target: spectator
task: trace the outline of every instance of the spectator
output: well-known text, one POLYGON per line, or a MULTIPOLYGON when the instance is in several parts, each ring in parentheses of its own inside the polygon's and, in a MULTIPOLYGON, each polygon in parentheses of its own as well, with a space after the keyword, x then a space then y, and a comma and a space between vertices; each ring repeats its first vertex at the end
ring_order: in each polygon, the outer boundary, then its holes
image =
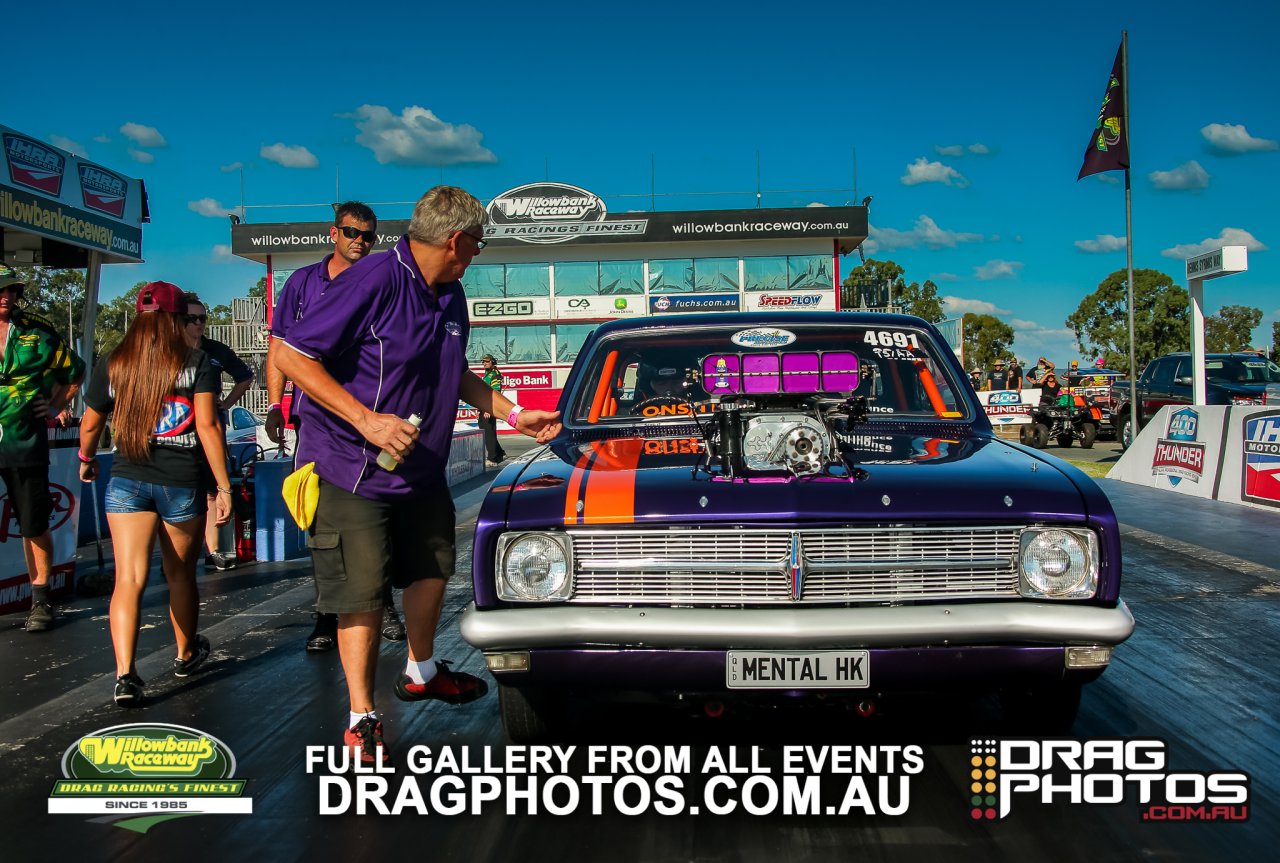
POLYGON ((394 686, 395 695, 403 701, 443 700, 454 705, 473 701, 487 693, 487 683, 474 675, 455 671, 435 657, 434 639, 447 581, 455 569, 454 514, 445 474, 458 398, 482 411, 503 416, 516 429, 545 443, 560 432, 559 413, 519 408, 468 370, 465 358, 469 324, 461 277, 484 246, 485 207, 476 198, 456 187, 436 186, 418 200, 407 232, 388 253, 363 260, 336 278, 292 328, 275 356, 281 371, 306 392, 297 460, 314 463, 320 489, 310 540, 321 611, 339 614, 338 641, 349 697, 344 743, 364 765, 386 760, 382 724, 375 711, 374 693, 383 589, 389 579, 404 588, 403 605, 408 636, 408 661, 394 686), (389 454, 399 466, 392 472, 376 466, 380 451, 389 454), (422 417, 420 428, 406 421, 410 416, 422 417))
MULTIPOLYGON (((497 418, 488 412, 481 412, 481 421, 484 433, 486 456, 486 465, 491 466, 496 466, 506 459, 506 455, 498 441, 496 426, 497 418)), ((485 372, 481 380, 493 390, 501 392, 503 378, 502 374, 496 363, 495 358, 490 354, 485 354, 482 361, 485 372)))
MULTIPOLYGON (((191 345, 204 351, 218 378, 220 393, 222 373, 231 376, 233 388, 223 398, 215 392, 215 406, 224 438, 229 422, 229 411, 251 386, 254 378, 252 369, 226 344, 205 336, 208 318, 206 308, 196 293, 189 292, 184 295, 187 301, 186 332, 191 345)), ((236 567, 235 551, 219 552, 220 540, 218 525, 214 516, 216 489, 212 481, 212 474, 206 471, 205 474, 208 514, 204 537, 208 552, 205 558, 205 567, 220 570, 227 570, 236 567)))
POLYGON ((109 614, 116 667, 115 704, 134 708, 143 702, 145 685, 137 673, 135 663, 141 602, 150 567, 153 544, 158 533, 177 653, 173 663, 173 675, 184 678, 199 668, 209 656, 210 642, 198 632, 199 604, 195 576, 207 506, 201 474, 206 463, 216 480, 215 512, 217 524, 227 523, 231 514, 231 496, 223 438, 215 405, 220 382, 204 351, 192 347, 186 326, 187 301, 178 287, 165 281, 144 284, 137 298, 137 314, 121 342, 90 381, 80 436, 81 480, 88 483, 97 477, 97 443, 107 416, 113 415, 117 451, 105 497, 107 517, 115 550, 116 576, 109 614))
POLYGON ((1007 380, 1007 373, 1004 359, 996 359, 993 370, 987 374, 984 389, 989 391, 1002 390, 1006 388, 1007 380))
POLYGON ((1021 392, 1023 385, 1023 375, 1022 366, 1016 358, 1010 360, 1007 370, 1007 375, 1005 389, 1021 392))
MULTIPOLYGON (((377 238, 377 217, 372 209, 359 201, 349 201, 337 206, 329 234, 335 250, 318 262, 294 271, 278 294, 272 317, 272 325, 265 373, 270 404, 264 429, 270 439, 279 444, 283 442, 285 424, 282 404, 287 380, 275 363, 276 353, 291 327, 303 318, 306 311, 328 288, 335 278, 370 253, 377 238)), ((326 652, 337 647, 338 615, 316 611, 316 625, 305 641, 305 651, 313 653, 326 652)), ((384 595, 382 637, 400 642, 406 638, 405 628, 395 608, 391 585, 388 581, 384 595)), ((297 389, 293 395, 289 419, 295 430, 301 431, 296 418, 306 395, 297 389)))
POLYGON ((48 321, 21 308, 26 286, 16 271, 0 264, 0 381, 5 385, 0 387, 0 473, 19 528, 28 577, 31 582, 31 606, 25 625, 26 632, 44 632, 54 625, 54 617, 48 595, 48 582, 54 552, 52 534, 49 527, 54 504, 49 488, 48 417, 60 415, 84 376, 84 362, 71 351, 48 321))
POLYGON ((1044 377, 1040 384, 1041 393, 1040 398, 1040 404, 1056 404, 1063 390, 1060 384, 1055 372, 1049 371, 1044 377))

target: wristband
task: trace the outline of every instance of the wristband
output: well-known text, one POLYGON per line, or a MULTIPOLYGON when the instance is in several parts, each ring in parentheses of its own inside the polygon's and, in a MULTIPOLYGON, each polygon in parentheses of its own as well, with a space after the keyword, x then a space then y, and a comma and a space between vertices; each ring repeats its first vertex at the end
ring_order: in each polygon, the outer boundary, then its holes
POLYGON ((77 456, 81 463, 88 464, 96 461, 96 456, 87 457, 78 451, 77 452, 77 456))
POLYGON ((271 403, 268 408, 268 412, 275 410, 282 410, 282 406, 281 403, 271 403))
POLYGON ((228 488, 217 487, 217 492, 221 493, 232 494, 232 489, 228 488))
POLYGON ((516 428, 517 416, 525 409, 519 405, 515 405, 508 414, 506 420, 507 424, 513 428, 516 428))

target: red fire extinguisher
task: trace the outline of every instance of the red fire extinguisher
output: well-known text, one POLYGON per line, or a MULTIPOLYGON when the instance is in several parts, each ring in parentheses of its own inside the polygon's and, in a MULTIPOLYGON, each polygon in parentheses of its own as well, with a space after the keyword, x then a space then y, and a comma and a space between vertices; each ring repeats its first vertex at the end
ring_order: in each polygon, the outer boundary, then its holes
POLYGON ((244 475, 234 500, 236 547, 237 562, 253 562, 256 558, 256 539, 255 516, 256 507, 254 493, 253 469, 251 465, 245 468, 244 475))

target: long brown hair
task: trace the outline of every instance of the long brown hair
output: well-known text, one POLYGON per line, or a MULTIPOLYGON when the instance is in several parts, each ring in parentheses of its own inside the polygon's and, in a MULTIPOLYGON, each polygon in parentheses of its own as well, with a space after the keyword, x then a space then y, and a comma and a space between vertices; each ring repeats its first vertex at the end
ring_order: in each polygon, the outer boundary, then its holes
POLYGON ((161 311, 139 313, 131 323, 121 343, 113 352, 108 362, 108 377, 115 395, 114 417, 116 445, 123 457, 132 462, 144 462, 149 459, 151 438, 161 416, 164 400, 171 392, 190 351, 184 332, 184 316, 161 311))

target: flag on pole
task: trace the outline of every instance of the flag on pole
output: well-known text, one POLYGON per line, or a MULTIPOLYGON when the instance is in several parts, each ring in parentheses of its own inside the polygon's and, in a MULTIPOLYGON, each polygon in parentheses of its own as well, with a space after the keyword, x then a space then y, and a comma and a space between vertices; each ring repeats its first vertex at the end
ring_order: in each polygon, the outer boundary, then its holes
POLYGON ((1099 112, 1096 125, 1090 138, 1078 179, 1100 172, 1129 168, 1128 116, 1124 98, 1125 90, 1123 78, 1124 71, 1123 60, 1124 45, 1122 41, 1113 66, 1099 112))

